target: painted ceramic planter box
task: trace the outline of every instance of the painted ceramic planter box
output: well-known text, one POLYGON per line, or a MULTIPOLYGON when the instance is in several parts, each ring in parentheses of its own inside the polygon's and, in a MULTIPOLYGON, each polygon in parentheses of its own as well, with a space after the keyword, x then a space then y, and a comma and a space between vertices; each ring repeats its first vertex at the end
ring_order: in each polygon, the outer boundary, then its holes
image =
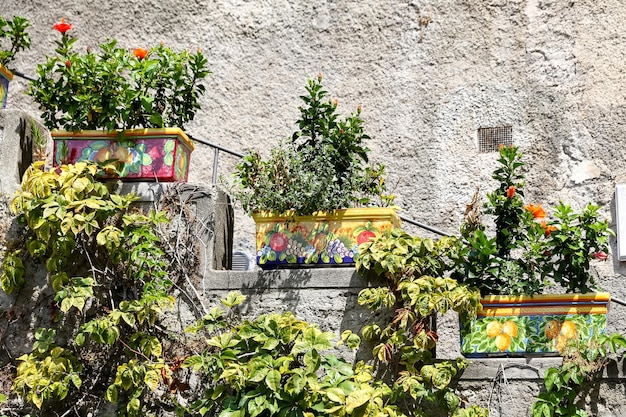
POLYGON ((328 213, 322 212, 309 216, 278 216, 268 212, 252 214, 256 224, 257 264, 264 269, 273 269, 283 267, 320 266, 341 265, 352 266, 360 244, 380 235, 385 230, 400 226, 400 220, 393 208, 353 208, 338 210, 328 213))
POLYGON ((606 315, 610 298, 609 293, 575 294, 520 296, 489 296, 481 299, 483 309, 473 321, 461 320, 461 353, 467 357, 508 356, 520 356, 536 354, 557 356, 570 339, 578 338, 583 343, 596 335, 603 333, 606 327, 606 315))
POLYGON ((165 128, 163 129, 137 129, 121 131, 79 131, 75 132, 59 131, 53 131, 52 135, 54 143, 54 166, 88 160, 99 163, 113 160, 118 162, 119 178, 126 180, 154 181, 169 182, 176 181, 187 182, 190 156, 194 148, 193 144, 185 133, 180 128, 165 128))
POLYGON ((0 104, 2 109, 6 108, 7 99, 9 86, 10 81, 14 78, 12 72, 7 69, 2 65, 0 65, 0 104))
POLYGON ((133 181, 181 181, 186 182, 189 169, 189 158, 194 147, 192 143, 184 132, 178 128, 168 128, 164 129, 137 129, 118 131, 83 130, 75 132, 69 132, 57 130, 52 132, 52 138, 54 142, 54 165, 71 164, 81 161, 103 162, 108 161, 117 161, 119 175, 112 175, 107 177, 133 181))

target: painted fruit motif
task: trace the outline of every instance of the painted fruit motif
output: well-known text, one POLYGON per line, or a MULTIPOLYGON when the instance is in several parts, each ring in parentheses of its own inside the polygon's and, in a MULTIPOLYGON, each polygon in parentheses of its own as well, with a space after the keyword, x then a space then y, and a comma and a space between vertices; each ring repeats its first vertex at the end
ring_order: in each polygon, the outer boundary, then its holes
POLYGON ((281 252, 282 251, 286 248, 288 244, 288 240, 286 236, 282 233, 278 232, 278 233, 273 234, 270 239, 269 245, 271 249, 277 252, 281 252))
POLYGON ((567 338, 568 339, 572 339, 576 337, 576 327, 574 323, 571 321, 567 320, 562 323, 561 328, 560 334, 567 338))
POLYGON ((557 320, 552 320, 546 323, 545 330, 546 337, 551 340, 555 349, 560 353, 567 345, 569 340, 576 338, 577 332, 575 323, 569 320, 561 322, 557 320))
POLYGON ((502 333, 503 326, 502 325, 499 321, 491 321, 486 327, 486 331, 488 338, 492 338, 496 337, 502 333))
POLYGON ((367 242, 377 236, 376 235, 374 231, 369 230, 365 230, 361 232, 360 232, 358 236, 357 237, 357 244, 360 245, 363 243, 367 242))
POLYGON ((499 351, 502 352, 506 351, 510 346, 511 342, 511 337, 508 335, 503 333, 495 337, 495 344, 499 351))
POLYGON ((517 324, 512 321, 508 320, 503 324, 502 329, 502 333, 506 334, 512 338, 517 338, 518 334, 518 328, 517 324))
POLYGON ((551 320, 546 324, 545 329, 545 333, 547 338, 551 340, 555 339, 559 334, 561 328, 561 324, 559 321, 555 320, 551 320))
POLYGON ((517 324, 509 319, 503 323, 497 320, 493 321, 488 323, 485 330, 488 337, 494 339, 496 348, 501 352, 507 351, 511 345, 512 340, 518 337, 519 330, 517 324))
POLYGON ((133 154, 127 147, 121 146, 116 142, 112 142, 110 145, 102 148, 97 151, 93 158, 93 162, 104 162, 108 160, 117 160, 123 163, 132 163, 133 159, 133 154))

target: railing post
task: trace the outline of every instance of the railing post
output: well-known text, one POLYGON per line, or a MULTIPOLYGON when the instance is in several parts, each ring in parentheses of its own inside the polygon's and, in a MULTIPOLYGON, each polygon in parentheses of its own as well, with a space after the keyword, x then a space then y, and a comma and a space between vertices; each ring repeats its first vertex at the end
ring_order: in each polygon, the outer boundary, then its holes
POLYGON ((212 183, 214 186, 217 182, 218 164, 219 150, 216 146, 214 149, 213 174, 212 175, 212 183))

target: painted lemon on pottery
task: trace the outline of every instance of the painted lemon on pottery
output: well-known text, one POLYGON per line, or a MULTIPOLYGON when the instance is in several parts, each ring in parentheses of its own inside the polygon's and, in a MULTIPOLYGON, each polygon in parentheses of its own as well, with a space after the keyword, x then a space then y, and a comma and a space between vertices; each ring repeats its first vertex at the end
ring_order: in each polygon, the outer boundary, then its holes
POLYGON ((510 320, 508 320, 503 324, 502 329, 502 333, 506 334, 512 338, 517 338, 518 334, 518 328, 517 324, 510 320))
POLYGON ((568 338, 561 334, 559 334, 555 340, 555 349, 559 352, 560 352, 567 346, 568 338))
POLYGON ((509 348, 511 343, 511 337, 507 334, 503 333, 496 336, 495 340, 495 344, 499 351, 503 352, 509 348))
POLYGON ((551 340, 555 339, 558 336, 561 329, 561 324, 559 321, 555 320, 551 320, 546 324, 545 329, 545 333, 547 338, 551 340))
POLYGON ((128 148, 123 146, 119 146, 116 142, 112 142, 109 146, 101 148, 95 155, 93 159, 94 162, 104 162, 108 160, 117 160, 123 163, 131 163, 133 159, 133 155, 128 148))
POLYGON ((561 326, 560 333, 562 335, 568 339, 572 339, 576 337, 576 328, 575 324, 571 321, 567 320, 563 322, 561 326))
POLYGON ((501 334, 503 330, 503 326, 500 322, 496 321, 491 321, 486 327, 486 331, 487 335, 489 338, 493 338, 501 334))

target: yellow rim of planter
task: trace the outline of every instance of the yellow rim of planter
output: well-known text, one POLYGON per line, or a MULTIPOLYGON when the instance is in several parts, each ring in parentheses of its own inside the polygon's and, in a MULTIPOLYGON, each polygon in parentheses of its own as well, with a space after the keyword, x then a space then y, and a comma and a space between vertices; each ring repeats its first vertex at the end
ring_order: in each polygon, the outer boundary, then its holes
POLYGON ((14 76, 12 72, 2 65, 0 63, 0 73, 1 73, 10 81, 12 80, 14 76))
POLYGON ((171 135, 177 135, 188 148, 193 151, 195 147, 193 143, 182 129, 178 128, 144 128, 142 129, 114 130, 110 131, 96 130, 66 131, 62 130, 53 130, 51 134, 53 138, 82 139, 107 138, 115 139, 119 137, 119 133, 122 131, 125 137, 137 137, 171 135))
POLYGON ((610 293, 593 293, 579 294, 571 293, 569 294, 539 294, 531 296, 525 295, 492 295, 483 297, 480 301, 489 304, 505 304, 519 302, 527 302, 544 303, 570 301, 575 302, 606 302, 610 301, 610 293))
POLYGON ((481 304, 483 304, 483 308, 479 315, 480 317, 495 316, 530 315, 557 315, 580 314, 607 314, 610 297, 610 293, 591 293, 589 294, 542 294, 531 296, 516 296, 500 295, 488 296, 481 299, 481 304), (526 305, 514 305, 522 302, 531 304, 526 305))
POLYGON ((388 207, 384 208, 379 208, 374 207, 370 208, 358 208, 340 209, 327 212, 318 212, 305 216, 293 216, 293 212, 288 212, 282 215, 272 212, 264 211, 251 214, 256 223, 268 222, 281 222, 287 219, 293 219, 299 222, 334 221, 343 221, 356 219, 379 220, 390 220, 395 225, 399 225, 400 221, 395 208, 388 207))

